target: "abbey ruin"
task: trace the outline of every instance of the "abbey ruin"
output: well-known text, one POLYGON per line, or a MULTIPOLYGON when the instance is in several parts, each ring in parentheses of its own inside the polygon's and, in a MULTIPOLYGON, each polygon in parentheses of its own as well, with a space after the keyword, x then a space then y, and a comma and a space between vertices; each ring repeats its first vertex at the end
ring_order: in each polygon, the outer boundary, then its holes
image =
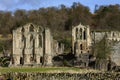
POLYGON ((84 26, 80 24, 78 26, 74 27, 73 26, 72 33, 72 52, 75 56, 76 58, 75 62, 78 66, 82 66, 80 65, 84 66, 88 66, 89 60, 89 56, 91 52, 91 45, 92 47, 91 40, 90 30, 89 26, 84 26))
MULTIPOLYGON (((63 60, 65 59, 63 53, 64 55, 64 44, 62 43, 60 43, 56 40, 54 40, 52 35, 49 29, 44 27, 38 26, 31 23, 27 24, 14 30, 13 31, 13 51, 11 63, 10 65, 13 66, 51 66, 59 64, 60 63, 55 64, 53 58, 56 56, 60 56, 55 58, 57 59, 61 56, 58 55, 62 55, 61 58, 62 56, 61 62, 65 61, 63 60)), ((76 66, 85 67, 89 67, 91 62, 96 61, 96 57, 94 55, 93 49, 94 49, 93 45, 100 41, 105 37, 107 41, 107 43, 111 45, 114 41, 115 42, 113 46, 112 44, 112 49, 114 49, 110 52, 113 54, 109 55, 112 62, 119 66, 120 66, 120 53, 119 55, 120 49, 119 51, 120 45, 120 32, 116 31, 100 32, 95 31, 91 31, 89 26, 84 26, 81 24, 77 25, 79 26, 74 26, 72 29, 72 40, 71 45, 72 43, 72 48, 71 53, 74 58, 72 61, 71 65, 76 66)), ((104 64, 99 64, 106 66, 110 63, 109 62, 107 59, 106 61, 102 61, 106 63, 104 64)), ((94 65, 95 67, 95 64, 94 65)))
MULTIPOLYGON (((100 31, 99 32, 95 31, 90 31, 90 27, 88 26, 84 26, 80 24, 78 26, 74 26, 72 30, 72 52, 75 56, 76 59, 74 61, 76 67, 76 65, 79 66, 87 67, 91 66, 89 64, 94 61, 95 63, 95 64, 93 64, 95 68, 96 64, 96 60, 97 60, 94 52, 95 48, 96 48, 95 45, 95 44, 99 43, 104 37, 106 40, 106 44, 104 45, 108 44, 107 45, 111 46, 111 51, 108 52, 110 52, 109 59, 104 60, 104 58, 101 63, 99 63, 100 65, 97 65, 98 66, 101 68, 102 68, 102 67, 107 69, 107 68, 109 65, 110 63, 111 67, 114 66, 113 63, 118 66, 120 66, 120 49, 119 51, 120 47, 120 32, 116 31, 108 31, 104 32, 100 31)), ((102 45, 103 47, 105 46, 103 45, 102 45)), ((102 52, 101 54, 103 54, 102 52)), ((104 54, 106 54, 105 52, 104 54)))
POLYGON ((59 45, 57 41, 53 39, 53 38, 49 29, 48 28, 44 28, 40 26, 35 25, 31 23, 29 23, 24 26, 17 28, 19 29, 13 30, 13 49, 12 64, 10 65, 14 66, 18 66, 22 65, 27 66, 33 65, 40 66, 44 65, 45 66, 52 66, 52 60, 53 56, 63 53, 64 49, 64 45, 62 44, 59 45))

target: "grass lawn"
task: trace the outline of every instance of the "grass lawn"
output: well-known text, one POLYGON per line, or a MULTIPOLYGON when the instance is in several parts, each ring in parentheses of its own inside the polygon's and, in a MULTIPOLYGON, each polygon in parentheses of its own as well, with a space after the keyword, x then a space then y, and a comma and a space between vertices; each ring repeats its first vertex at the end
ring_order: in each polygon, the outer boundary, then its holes
POLYGON ((35 72, 48 73, 59 73, 64 72, 68 73, 66 72, 73 73, 80 73, 93 72, 99 72, 95 70, 90 70, 77 68, 69 67, 52 67, 40 68, 42 67, 38 68, 26 67, 18 67, 20 68, 16 67, 9 67, 11 68, 7 67, 9 68, 0 68, 0 73, 9 72, 35 72))

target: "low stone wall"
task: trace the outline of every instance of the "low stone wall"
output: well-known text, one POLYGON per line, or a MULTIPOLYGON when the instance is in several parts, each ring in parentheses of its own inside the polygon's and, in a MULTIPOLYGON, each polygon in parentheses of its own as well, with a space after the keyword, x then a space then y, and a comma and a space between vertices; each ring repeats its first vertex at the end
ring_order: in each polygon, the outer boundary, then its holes
POLYGON ((105 72, 93 73, 89 72, 91 73, 82 73, 84 74, 80 73, 38 73, 40 72, 31 73, 33 72, 29 73, 24 73, 20 72, 22 73, 16 73, 18 72, 14 73, 10 72, 12 73, 0 73, 0 80, 120 80, 120 73, 116 72, 105 72))

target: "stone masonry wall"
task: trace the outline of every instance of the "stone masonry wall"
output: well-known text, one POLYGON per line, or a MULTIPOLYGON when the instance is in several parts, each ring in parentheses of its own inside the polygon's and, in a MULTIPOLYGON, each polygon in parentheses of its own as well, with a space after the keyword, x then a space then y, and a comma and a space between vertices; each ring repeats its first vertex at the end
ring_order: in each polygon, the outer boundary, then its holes
POLYGON ((120 65, 120 42, 118 42, 114 44, 113 49, 111 56, 111 60, 117 64, 119 67, 120 65))
POLYGON ((120 80, 120 73, 116 72, 106 72, 92 73, 93 72, 85 73, 41 73, 37 72, 39 73, 1 73, 0 76, 0 80, 120 80))
MULTIPOLYGON (((109 32, 96 32, 92 33, 92 38, 93 40, 91 41, 95 41, 96 44, 97 42, 101 41, 104 37, 106 34, 106 37, 109 41, 112 45, 113 43, 112 47, 111 58, 111 60, 119 66, 120 66, 120 53, 119 55, 120 51, 120 32, 116 31, 113 31, 109 32)), ((93 44, 94 42, 92 42, 93 44)))

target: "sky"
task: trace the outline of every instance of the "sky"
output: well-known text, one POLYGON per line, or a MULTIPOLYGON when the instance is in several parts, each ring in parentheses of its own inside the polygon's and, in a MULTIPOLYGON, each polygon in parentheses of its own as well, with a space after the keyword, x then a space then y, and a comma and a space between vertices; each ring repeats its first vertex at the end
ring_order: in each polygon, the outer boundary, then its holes
POLYGON ((82 5, 87 6, 89 7, 91 12, 93 12, 95 7, 95 5, 99 5, 97 6, 103 5, 118 4, 120 4, 120 0, 0 0, 0 10, 7 11, 14 11, 18 9, 26 9, 24 10, 38 9, 42 7, 49 7, 54 6, 59 7, 59 5, 63 4, 67 6, 68 7, 72 6, 73 2, 80 2, 82 5))

